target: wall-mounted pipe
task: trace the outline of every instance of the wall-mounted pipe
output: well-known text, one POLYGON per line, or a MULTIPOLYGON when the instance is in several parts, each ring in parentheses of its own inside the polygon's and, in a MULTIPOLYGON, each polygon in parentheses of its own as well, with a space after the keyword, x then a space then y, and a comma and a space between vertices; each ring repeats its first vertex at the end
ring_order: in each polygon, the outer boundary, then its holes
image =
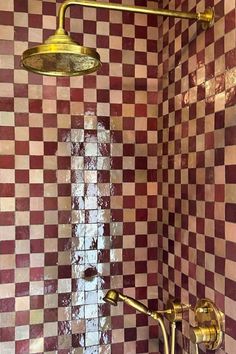
POLYGON ((99 2, 91 0, 65 0, 60 7, 58 16, 59 20, 58 27, 60 28, 64 28, 65 12, 68 7, 72 5, 79 5, 88 7, 108 9, 112 10, 125 11, 137 13, 150 14, 163 16, 194 20, 201 21, 209 26, 213 24, 214 17, 214 13, 212 8, 208 8, 203 12, 192 13, 190 12, 184 12, 165 9, 158 9, 148 8, 136 6, 124 5, 115 3, 111 3, 99 2))

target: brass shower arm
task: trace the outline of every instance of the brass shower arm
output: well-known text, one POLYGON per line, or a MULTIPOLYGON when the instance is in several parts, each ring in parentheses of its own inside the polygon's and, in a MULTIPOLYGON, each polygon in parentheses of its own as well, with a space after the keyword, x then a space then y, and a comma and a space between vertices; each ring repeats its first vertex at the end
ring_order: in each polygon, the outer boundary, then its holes
POLYGON ((204 29, 206 29, 212 26, 214 21, 214 12, 212 8, 208 8, 203 12, 194 13, 177 11, 165 9, 153 9, 144 7, 124 5, 120 4, 114 3, 99 2, 91 0, 65 0, 61 5, 59 9, 58 19, 58 31, 64 32, 65 12, 68 7, 72 5, 79 5, 88 7, 108 9, 112 10, 133 12, 136 13, 150 14, 186 19, 201 21, 204 29))

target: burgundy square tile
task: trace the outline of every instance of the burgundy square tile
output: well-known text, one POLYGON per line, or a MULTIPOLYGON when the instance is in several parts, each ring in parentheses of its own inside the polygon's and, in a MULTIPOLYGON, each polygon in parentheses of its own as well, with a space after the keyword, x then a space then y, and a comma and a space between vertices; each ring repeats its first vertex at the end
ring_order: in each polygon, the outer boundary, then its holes
POLYGON ((21 354, 23 354, 29 352, 29 340, 25 339, 26 340, 19 340, 15 342, 15 347, 16 353, 21 354))
POLYGON ((29 295, 29 283, 25 282, 21 282, 23 283, 16 283, 15 288, 15 295, 16 297, 27 296, 29 295))
POLYGON ((58 129, 58 141, 63 142, 67 142, 71 140, 71 131, 68 129, 58 129))
POLYGON ((125 332, 124 330, 125 336, 125 340, 126 342, 131 341, 136 341, 137 337, 137 329, 135 328, 125 328, 125 332))
MULTIPOLYGON (((43 224, 44 222, 44 212, 42 211, 31 211, 30 214, 30 224, 35 225, 43 224)), ((36 253, 36 248, 35 251, 36 253)))
POLYGON ((16 226, 16 240, 30 239, 29 238, 29 226, 16 226))
POLYGON ((71 165, 71 158, 69 157, 63 157, 61 156, 57 158, 58 166, 58 170, 62 169, 61 170, 69 169, 71 165))
POLYGON ((57 127, 57 115, 55 114, 44 113, 43 116, 43 126, 46 127, 57 127))
POLYGON ((2 126, 0 127, 0 131, 1 141, 2 139, 5 140, 13 140, 15 139, 14 128, 12 127, 2 126))
POLYGON ((135 208, 135 197, 131 196, 123 196, 123 207, 125 208, 132 209, 130 208, 135 208))
POLYGON ((47 210, 57 210, 58 208, 58 202, 56 197, 45 197, 44 200, 44 209, 47 210))
POLYGON ((47 294, 54 294, 56 293, 58 288, 58 284, 57 280, 45 280, 44 283, 44 293, 47 294))
POLYGON ((43 156, 30 156, 30 168, 33 169, 43 169, 43 156))
POLYGON ((59 264, 58 269, 58 275, 59 279, 62 278, 71 278, 71 266, 69 265, 64 265, 60 266, 59 264))
MULTIPOLYGON (((9 82, 13 82, 14 70, 10 69, 0 69, 0 82, 4 82, 5 83, 9 82)), ((0 53, 7 54, 7 53, 12 54, 13 54, 13 49, 11 45, 6 41, 1 40, 3 46, 0 45, 0 53), (4 50, 5 47, 5 52, 4 50)))
POLYGON ((58 148, 58 144, 55 142, 44 142, 44 154, 47 155, 55 155, 58 148))
POLYGON ((43 253, 44 251, 44 240, 42 239, 34 239, 36 240, 31 240, 30 243, 30 249, 31 253, 43 253))
POLYGON ((1 328, 1 341, 3 342, 7 342, 14 341, 15 339, 15 328, 13 327, 3 327, 5 328, 1 328))
POLYGON ((14 84, 14 96, 17 97, 28 97, 28 85, 24 84, 14 84))
POLYGON ((28 311, 17 311, 16 314, 16 318, 15 322, 16 326, 27 325, 29 324, 30 314, 30 312, 28 311))
POLYGON ((235 66, 236 54, 236 48, 233 49, 229 51, 225 54, 225 65, 226 69, 230 69, 234 67, 235 66))
POLYGON ((44 309, 44 321, 47 322, 53 322, 58 320, 58 309, 54 309, 50 308, 51 309, 44 309))
POLYGON ((57 182, 57 178, 56 171, 52 170, 44 170, 44 182, 47 183, 55 183, 57 182))
POLYGON ((15 151, 16 155, 29 155, 29 142, 20 141, 16 141, 15 144, 15 151))
POLYGON ((5 226, 14 225, 15 223, 15 216, 13 212, 1 212, 0 217, 0 226, 5 226))
MULTIPOLYGON (((57 238, 58 236, 58 225, 44 225, 44 230, 45 238, 57 238)), ((60 241, 63 241, 59 239, 59 244, 60 246, 60 241)), ((66 238, 65 241, 67 240, 66 238)))
POLYGON ((43 184, 35 183, 34 184, 30 184, 30 197, 43 197, 43 184))
POLYGON ((224 46, 224 37, 222 37, 216 41, 214 45, 214 55, 216 59, 222 55, 223 55, 225 51, 224 46))
POLYGON ((9 97, 10 98, 6 97, 2 97, 0 103, 0 111, 3 111, 10 112, 14 111, 14 99, 9 97))
POLYGON ((61 100, 57 100, 57 112, 60 114, 69 114, 70 112, 70 103, 69 101, 61 100))
POLYGON ((225 237, 225 221, 217 220, 215 220, 215 236, 219 238, 224 239, 225 237))
POLYGON ((52 252, 48 253, 45 253, 45 266, 48 266, 57 265, 58 261, 58 253, 56 252, 52 252))
POLYGON ((225 215, 226 221, 232 222, 236 222, 236 204, 230 203, 226 203, 225 206, 225 215))
POLYGON ((58 337, 45 337, 44 340, 44 350, 47 351, 53 351, 57 350, 58 346, 58 337))
POLYGON ((224 161, 225 157, 224 152, 224 148, 217 148, 219 149, 215 149, 215 164, 216 166, 223 165, 224 165, 224 161))
POLYGON ((30 203, 30 199, 28 198, 16 198, 16 210, 19 211, 24 211, 29 210, 30 203))
POLYGON ((83 128, 84 126, 84 117, 82 116, 73 116, 72 114, 71 119, 71 128, 78 129, 83 128))
MULTIPOLYGON (((122 143, 123 137, 122 131, 112 131, 110 132, 111 142, 118 143, 122 143)), ((124 147, 123 148, 124 150, 124 147)))
POLYGON ((18 183, 29 183, 29 171, 27 170, 15 170, 15 182, 18 183))
POLYGON ((1 270, 0 273, 0 284, 14 283, 15 277, 14 270, 9 269, 7 270, 1 270))
POLYGON ((43 337, 44 333, 43 328, 43 324, 31 324, 30 327, 30 339, 39 338, 43 337))
POLYGON ((34 296, 30 296, 30 309, 42 309, 44 306, 44 296, 42 295, 32 295, 34 296))
POLYGON ((2 313, 9 312, 14 312, 15 308, 15 298, 3 298, 5 299, 0 299, 0 312, 4 312, 2 313))
POLYGON ((34 267, 36 268, 31 268, 30 271, 30 281, 39 281, 44 279, 44 268, 42 267, 34 267))
POLYGON ((42 109, 43 103, 41 99, 29 99, 29 112, 32 113, 42 113, 42 109))
POLYGON ((28 3, 22 3, 22 4, 15 1, 14 4, 14 11, 17 12, 26 12, 27 14, 28 10, 28 3))
POLYGON ((16 257, 16 267, 19 268, 29 267, 30 265, 30 255, 28 254, 17 254, 16 257))
POLYGON ((58 294, 58 306, 61 307, 66 307, 71 306, 72 298, 71 299, 71 294, 69 293, 60 293, 62 294, 58 294))
POLYGON ((0 254, 14 254, 15 252, 15 241, 0 241, 0 254))
POLYGON ((43 129, 41 128, 35 128, 31 127, 29 130, 29 139, 32 141, 42 141, 43 139, 43 129))
POLYGON ((235 17, 236 19, 235 9, 233 9, 233 10, 226 14, 225 17, 225 32, 227 33, 234 29, 235 29, 236 25, 236 22, 235 17))

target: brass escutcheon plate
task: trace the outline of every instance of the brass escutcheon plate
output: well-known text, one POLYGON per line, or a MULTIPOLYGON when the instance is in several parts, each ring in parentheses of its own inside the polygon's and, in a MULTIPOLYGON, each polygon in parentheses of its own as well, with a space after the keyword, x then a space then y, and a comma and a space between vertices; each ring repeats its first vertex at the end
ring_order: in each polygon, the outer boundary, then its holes
POLYGON ((194 311, 195 313, 195 318, 198 327, 208 328, 210 327, 214 327, 216 331, 216 338, 214 342, 204 343, 207 349, 214 350, 218 349, 221 345, 223 340, 224 322, 224 315, 216 306, 211 300, 207 299, 200 299, 197 303, 194 311))

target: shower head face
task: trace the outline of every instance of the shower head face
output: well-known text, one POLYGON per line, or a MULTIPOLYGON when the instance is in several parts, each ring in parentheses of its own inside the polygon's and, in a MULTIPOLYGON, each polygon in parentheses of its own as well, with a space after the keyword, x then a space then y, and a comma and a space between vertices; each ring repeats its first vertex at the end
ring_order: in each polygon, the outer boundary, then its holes
POLYGON ((103 299, 106 302, 111 304, 112 305, 117 306, 117 302, 119 301, 119 293, 117 291, 113 290, 109 290, 103 299))
POLYGON ((44 44, 29 49, 24 52, 21 59, 21 64, 26 70, 43 75, 56 76, 79 76, 88 74, 98 70, 101 66, 100 57, 98 53, 93 49, 81 46, 72 40, 66 33, 57 33, 49 38, 44 44))

